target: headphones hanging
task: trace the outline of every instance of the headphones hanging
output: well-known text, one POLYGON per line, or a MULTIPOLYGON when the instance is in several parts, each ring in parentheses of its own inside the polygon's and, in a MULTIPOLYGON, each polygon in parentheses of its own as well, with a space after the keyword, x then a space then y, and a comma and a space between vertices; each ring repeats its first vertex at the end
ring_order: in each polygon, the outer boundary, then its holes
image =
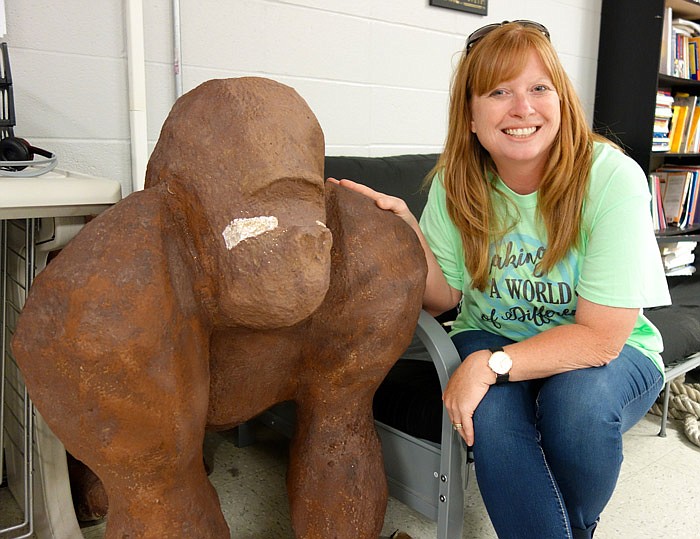
POLYGON ((35 177, 46 173, 53 169, 57 163, 57 157, 51 152, 31 145, 24 139, 12 136, 8 136, 0 141, 0 176, 27 177, 35 177), (35 155, 43 156, 43 158, 35 159, 35 155))
POLYGON ((0 106, 0 177, 6 176, 13 177, 35 177, 47 173, 57 166, 57 158, 53 153, 41 148, 34 147, 25 140, 14 136, 15 116, 13 90, 7 42, 0 42, 0 102, 3 106, 0 106), (35 155, 42 156, 36 160, 35 155))

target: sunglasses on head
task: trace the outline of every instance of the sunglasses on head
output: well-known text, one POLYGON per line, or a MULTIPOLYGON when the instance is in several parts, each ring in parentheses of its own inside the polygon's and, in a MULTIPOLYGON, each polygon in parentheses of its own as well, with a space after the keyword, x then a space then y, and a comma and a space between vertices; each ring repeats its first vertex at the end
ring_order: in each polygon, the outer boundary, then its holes
POLYGON ((518 24, 524 27, 533 28, 539 31, 549 40, 550 36, 549 32, 546 27, 539 23, 527 20, 516 20, 514 21, 504 21, 501 23, 495 23, 483 26, 469 35, 466 42, 466 52, 468 52, 475 43, 492 31, 506 24, 513 23, 518 24))

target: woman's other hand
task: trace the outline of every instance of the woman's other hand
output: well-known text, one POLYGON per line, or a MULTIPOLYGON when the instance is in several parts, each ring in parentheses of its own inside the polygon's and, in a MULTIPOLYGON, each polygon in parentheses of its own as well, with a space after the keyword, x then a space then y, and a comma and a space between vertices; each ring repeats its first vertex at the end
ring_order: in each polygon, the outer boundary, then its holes
POLYGON ((393 213, 409 224, 412 228, 417 229, 418 223, 414 215, 412 214, 404 200, 400 198, 388 195, 377 191, 363 184, 347 179, 342 179, 328 178, 328 181, 349 189, 368 197, 373 200, 379 208, 393 213))

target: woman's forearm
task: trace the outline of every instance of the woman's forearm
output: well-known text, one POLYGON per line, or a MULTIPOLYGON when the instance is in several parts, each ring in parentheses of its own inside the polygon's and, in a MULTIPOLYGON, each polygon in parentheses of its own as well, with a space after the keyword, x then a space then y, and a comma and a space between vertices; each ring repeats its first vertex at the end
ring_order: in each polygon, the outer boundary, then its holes
POLYGON ((505 347, 514 362, 509 378, 514 381, 541 378, 576 369, 603 366, 616 358, 629 337, 639 314, 639 309, 604 306, 590 302, 580 297, 578 303, 575 323, 551 328, 522 341, 505 347))

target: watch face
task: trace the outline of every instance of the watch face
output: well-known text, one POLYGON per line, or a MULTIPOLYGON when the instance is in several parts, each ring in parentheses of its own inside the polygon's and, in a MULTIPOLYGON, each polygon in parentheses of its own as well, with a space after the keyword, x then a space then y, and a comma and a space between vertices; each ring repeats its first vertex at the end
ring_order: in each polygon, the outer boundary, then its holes
POLYGON ((493 352, 488 362, 489 367, 497 374, 505 374, 509 372, 512 366, 512 361, 510 357, 506 352, 502 351, 493 352))

